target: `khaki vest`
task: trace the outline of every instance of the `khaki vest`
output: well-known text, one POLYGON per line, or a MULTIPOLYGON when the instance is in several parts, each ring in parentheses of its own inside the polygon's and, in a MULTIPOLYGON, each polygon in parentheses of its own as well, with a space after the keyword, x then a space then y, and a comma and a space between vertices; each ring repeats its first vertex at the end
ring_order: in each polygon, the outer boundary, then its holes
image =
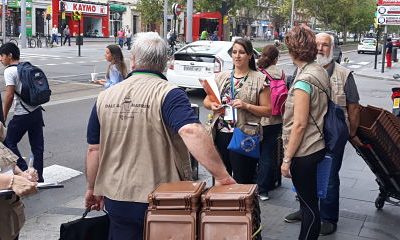
MULTIPOLYGON (((273 125, 282 123, 282 116, 273 116, 269 117, 262 117, 261 121, 261 125, 264 126, 273 125)), ((282 70, 275 65, 272 65, 265 69, 269 74, 270 74, 272 78, 277 79, 281 79, 282 77, 282 70)))
POLYGON ((342 107, 345 117, 347 126, 349 127, 349 122, 348 117, 347 106, 346 97, 344 89, 346 82, 351 71, 346 68, 335 62, 335 63, 332 75, 330 78, 330 86, 332 90, 331 94, 331 98, 333 102, 342 107))
MULTIPOLYGON (((247 103, 254 105, 259 105, 259 99, 261 90, 262 90, 265 79, 265 76, 261 73, 256 71, 250 70, 248 77, 238 94, 236 97, 247 103)), ((242 129, 244 125, 249 122, 256 123, 260 123, 261 117, 256 116, 248 111, 240 109, 237 109, 237 120, 236 127, 241 128, 242 129)), ((225 71, 217 75, 215 80, 219 90, 221 92, 223 87, 226 83, 230 81, 231 71, 225 71)), ((215 124, 221 114, 214 114, 210 122, 209 129, 214 137, 215 134, 215 124)))
POLYGON ((94 191, 96 195, 105 196, 114 200, 124 201, 147 202, 148 194, 154 190, 159 183, 191 179, 191 170, 188 150, 180 136, 166 127, 163 121, 161 108, 167 93, 176 87, 154 74, 138 73, 120 83, 100 93, 97 102, 97 112, 101 128, 100 133, 100 147, 99 164, 94 191))
MULTIPOLYGON (((292 129, 294 112, 294 86, 296 81, 301 80, 311 83, 312 91, 310 102, 310 113, 313 117, 309 116, 307 126, 301 143, 294 155, 294 157, 301 157, 309 155, 325 148, 323 136, 319 130, 323 131, 324 117, 327 110, 327 97, 325 93, 313 85, 319 86, 324 89, 329 89, 329 81, 327 73, 324 68, 314 62, 307 65, 301 70, 299 70, 295 79, 289 91, 287 100, 285 104, 285 112, 283 118, 283 131, 282 135, 284 148, 286 151, 289 140, 289 137, 292 129)), ((300 102, 295 104, 301 104, 300 102)))

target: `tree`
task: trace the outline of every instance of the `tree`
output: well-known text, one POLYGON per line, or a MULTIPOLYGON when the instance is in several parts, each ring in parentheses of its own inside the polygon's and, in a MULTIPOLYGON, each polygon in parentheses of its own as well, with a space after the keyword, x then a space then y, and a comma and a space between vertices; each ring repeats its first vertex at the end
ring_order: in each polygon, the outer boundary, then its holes
POLYGON ((144 25, 149 26, 150 26, 150 30, 152 31, 156 30, 156 25, 161 23, 163 20, 163 0, 139 0, 136 6, 137 11, 140 13, 141 19, 144 25))

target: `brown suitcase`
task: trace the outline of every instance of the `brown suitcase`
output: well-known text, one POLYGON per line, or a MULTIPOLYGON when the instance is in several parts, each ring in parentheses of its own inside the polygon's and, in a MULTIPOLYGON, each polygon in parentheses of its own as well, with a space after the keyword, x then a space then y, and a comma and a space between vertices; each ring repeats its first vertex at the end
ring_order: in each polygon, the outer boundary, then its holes
POLYGON ((177 240, 196 240, 198 231, 197 227, 198 213, 200 209, 201 202, 200 197, 205 187, 205 182, 201 182, 181 181, 182 182, 164 183, 160 184, 148 197, 149 205, 146 216, 145 231, 145 240, 168 240, 172 239, 177 240))
POLYGON ((257 185, 251 184, 242 185, 242 184, 215 186, 202 195, 202 209, 200 219, 200 240, 216 240, 235 239, 242 240, 261 239, 261 228, 260 209, 258 199, 257 185))

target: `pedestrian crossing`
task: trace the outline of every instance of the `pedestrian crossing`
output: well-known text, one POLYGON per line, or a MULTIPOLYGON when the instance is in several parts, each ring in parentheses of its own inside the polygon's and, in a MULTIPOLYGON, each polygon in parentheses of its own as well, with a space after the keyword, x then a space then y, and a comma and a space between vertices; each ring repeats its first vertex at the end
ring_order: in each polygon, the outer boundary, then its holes
POLYGON ((79 57, 79 61, 72 61, 74 60, 78 60, 76 56, 67 56, 55 55, 47 54, 25 53, 21 53, 20 57, 21 61, 27 61, 31 62, 37 66, 39 67, 44 66, 68 65, 73 64, 82 64, 90 62, 92 63, 96 63, 105 62, 106 60, 102 57, 95 59, 82 61, 82 59, 89 58, 87 57, 79 57))
POLYGON ((363 61, 359 62, 351 60, 347 61, 349 62, 343 62, 342 60, 341 65, 342 65, 348 68, 353 69, 358 69, 368 65, 373 62, 367 61, 363 61))

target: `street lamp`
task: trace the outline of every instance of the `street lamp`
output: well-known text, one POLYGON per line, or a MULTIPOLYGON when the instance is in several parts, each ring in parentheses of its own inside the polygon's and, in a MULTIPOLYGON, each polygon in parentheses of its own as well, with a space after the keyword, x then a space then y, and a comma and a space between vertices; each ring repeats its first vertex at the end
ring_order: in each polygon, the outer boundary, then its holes
POLYGON ((295 0, 292 0, 292 4, 291 15, 291 20, 290 27, 293 28, 294 20, 294 6, 295 0))

